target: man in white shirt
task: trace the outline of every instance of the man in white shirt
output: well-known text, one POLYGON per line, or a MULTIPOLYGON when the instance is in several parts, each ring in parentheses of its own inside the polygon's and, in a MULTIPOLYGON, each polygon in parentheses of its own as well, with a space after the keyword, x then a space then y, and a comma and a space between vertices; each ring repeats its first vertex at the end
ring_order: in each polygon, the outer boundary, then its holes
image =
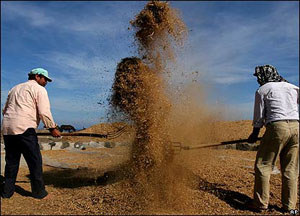
POLYGON ((41 119, 44 123, 45 127, 49 129, 53 137, 59 137, 60 133, 52 117, 48 95, 45 87, 48 81, 52 81, 48 74, 47 70, 40 68, 36 68, 29 72, 27 82, 19 84, 14 87, 9 91, 7 100, 3 110, 3 119, 2 126, 5 148, 5 159, 6 163, 5 168, 5 181, 0 195, 4 198, 9 198, 15 193, 15 183, 19 167, 21 154, 23 155, 29 168, 32 193, 33 198, 41 199, 47 196, 48 194, 46 190, 42 176, 42 158, 35 130, 38 126, 41 119))
POLYGON ((279 157, 282 176, 282 190, 281 194, 282 210, 286 212, 296 208, 299 161, 299 157, 298 153, 299 149, 299 87, 289 83, 279 75, 275 67, 268 65, 257 66, 254 73, 260 86, 255 95, 255 99, 253 123, 253 131, 248 140, 249 144, 257 141, 258 135, 261 127, 266 126, 266 131, 261 141, 259 149, 257 153, 255 165, 254 201, 248 205, 251 209, 260 211, 268 209, 269 197, 269 190, 270 186, 269 182, 272 169, 275 165, 279 157))

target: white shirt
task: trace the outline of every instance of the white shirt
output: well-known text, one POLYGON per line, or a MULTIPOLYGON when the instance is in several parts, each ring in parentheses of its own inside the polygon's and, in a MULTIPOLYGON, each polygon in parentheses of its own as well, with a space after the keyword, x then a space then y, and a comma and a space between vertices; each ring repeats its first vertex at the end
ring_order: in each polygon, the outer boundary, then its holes
POLYGON ((253 121, 253 126, 261 128, 265 123, 265 125, 272 121, 283 120, 299 120, 299 87, 289 83, 285 82, 268 82, 260 87, 255 94, 254 114, 253 121))
POLYGON ((57 125, 54 122, 50 109, 50 104, 47 92, 45 88, 37 83, 35 80, 30 80, 26 82, 19 84, 14 87, 9 91, 7 100, 5 105, 3 109, 3 118, 2 127, 4 135, 12 135, 21 134, 25 132, 28 128, 37 128, 41 118, 46 128, 53 128, 57 125))

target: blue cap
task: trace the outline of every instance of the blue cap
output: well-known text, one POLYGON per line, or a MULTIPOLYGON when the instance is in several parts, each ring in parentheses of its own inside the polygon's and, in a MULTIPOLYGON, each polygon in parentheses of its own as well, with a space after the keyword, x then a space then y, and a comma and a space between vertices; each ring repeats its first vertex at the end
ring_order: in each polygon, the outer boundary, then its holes
POLYGON ((42 75, 50 82, 52 82, 52 80, 48 75, 48 71, 42 68, 35 68, 37 69, 32 69, 28 74, 28 75, 35 74, 42 75))

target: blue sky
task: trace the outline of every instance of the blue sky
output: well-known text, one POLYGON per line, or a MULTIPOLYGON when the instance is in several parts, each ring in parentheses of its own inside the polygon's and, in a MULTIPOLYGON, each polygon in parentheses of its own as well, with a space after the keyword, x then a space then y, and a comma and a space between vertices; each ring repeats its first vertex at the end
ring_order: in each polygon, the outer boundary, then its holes
MULTIPOLYGON (((13 2, 1 1, 1 109, 11 87, 27 80, 27 74, 32 68, 41 67, 47 69, 54 81, 47 85, 53 115, 57 124, 71 124, 78 128, 87 127, 93 124, 106 121, 106 115, 109 108, 106 100, 109 96, 117 63, 123 58, 136 55, 136 49, 133 45, 133 31, 128 29, 130 20, 143 8, 146 2, 140 1, 98 1, 92 2, 76 1, 72 2, 54 1, 19 1, 13 2), (101 105, 96 102, 102 101, 101 105)), ((181 15, 189 30, 189 36, 184 50, 178 54, 180 66, 173 71, 171 79, 173 83, 188 82, 195 78, 199 84, 205 86, 207 90, 207 103, 228 107, 227 120, 252 119, 254 93, 258 86, 252 74, 256 65, 270 64, 274 65, 282 76, 295 85, 299 86, 299 1, 215 1, 170 1, 171 6, 179 10, 181 15), (194 71, 200 72, 197 77, 193 76, 194 71), (185 78, 181 77, 182 73, 186 74, 185 78)))

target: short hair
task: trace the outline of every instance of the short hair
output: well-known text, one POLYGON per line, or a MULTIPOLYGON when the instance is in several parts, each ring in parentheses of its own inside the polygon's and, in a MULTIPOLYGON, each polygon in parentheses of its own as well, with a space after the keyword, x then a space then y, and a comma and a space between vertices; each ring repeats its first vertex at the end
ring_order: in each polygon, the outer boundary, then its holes
POLYGON ((37 74, 28 74, 28 80, 35 80, 35 75, 37 74))
POLYGON ((35 80, 35 76, 38 75, 39 77, 43 77, 43 75, 39 74, 28 74, 28 80, 35 80))

